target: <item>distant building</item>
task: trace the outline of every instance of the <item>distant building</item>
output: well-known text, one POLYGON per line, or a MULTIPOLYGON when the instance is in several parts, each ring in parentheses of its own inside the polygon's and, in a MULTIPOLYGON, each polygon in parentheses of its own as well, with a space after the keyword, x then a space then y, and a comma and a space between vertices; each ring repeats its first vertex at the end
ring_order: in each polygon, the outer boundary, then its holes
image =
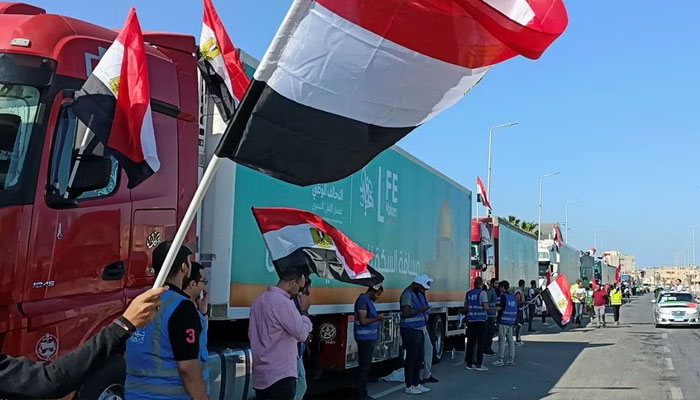
POLYGON ((617 250, 607 250, 602 253, 606 258, 609 264, 614 266, 621 265, 621 273, 626 274, 632 273, 636 268, 636 263, 634 255, 626 255, 617 250))
POLYGON ((660 266, 658 267, 644 268, 642 271, 644 272, 645 280, 649 280, 658 286, 671 286, 676 285, 677 280, 680 279, 681 281, 687 288, 695 290, 700 286, 700 268, 697 266, 660 266))

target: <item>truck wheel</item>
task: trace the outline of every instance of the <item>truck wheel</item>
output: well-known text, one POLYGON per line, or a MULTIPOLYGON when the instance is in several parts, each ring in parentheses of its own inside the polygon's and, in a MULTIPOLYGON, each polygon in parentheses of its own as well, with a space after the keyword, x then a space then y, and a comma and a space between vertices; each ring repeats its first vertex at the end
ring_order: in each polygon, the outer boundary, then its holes
POLYGON ((445 337, 444 324, 442 319, 440 316, 436 316, 430 323, 429 332, 433 346, 433 363, 435 364, 439 363, 442 358, 444 353, 445 343, 445 337))
POLYGON ((111 358, 105 365, 105 366, 88 378, 87 382, 76 393, 74 399, 109 400, 125 400, 125 387, 124 387, 126 375, 125 368, 125 364, 123 356, 111 358))

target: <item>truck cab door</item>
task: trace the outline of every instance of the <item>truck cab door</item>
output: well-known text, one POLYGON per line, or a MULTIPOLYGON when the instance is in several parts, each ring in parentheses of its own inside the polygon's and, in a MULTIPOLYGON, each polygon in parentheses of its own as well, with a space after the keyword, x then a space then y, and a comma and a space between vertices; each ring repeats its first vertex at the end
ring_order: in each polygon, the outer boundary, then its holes
POLYGON ((46 192, 38 190, 31 228, 31 243, 23 307, 30 327, 24 346, 36 350, 37 358, 51 360, 56 354, 50 354, 51 350, 71 349, 122 310, 124 305, 123 285, 128 259, 130 219, 131 215, 130 192, 126 186, 126 179, 115 159, 105 153, 104 147, 71 111, 70 100, 55 101, 52 119, 54 128, 48 131, 39 182, 46 182, 46 192), (50 344, 43 357, 39 349, 41 344, 50 344))

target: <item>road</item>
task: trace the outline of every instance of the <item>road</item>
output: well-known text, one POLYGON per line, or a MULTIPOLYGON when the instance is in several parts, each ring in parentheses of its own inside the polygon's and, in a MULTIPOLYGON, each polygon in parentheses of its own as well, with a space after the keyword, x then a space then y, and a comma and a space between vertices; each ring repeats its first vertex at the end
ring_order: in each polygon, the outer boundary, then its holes
MULTIPOLYGON (((516 367, 490 367, 493 358, 487 358, 485 362, 491 369, 485 372, 468 371, 462 366, 463 352, 458 352, 453 360, 450 355, 435 367, 435 375, 442 381, 429 386, 433 391, 418 396, 403 394, 403 385, 396 383, 372 383, 369 390, 374 397, 389 400, 412 399, 529 399, 667 399, 674 400, 698 398, 700 391, 700 366, 697 360, 700 353, 700 329, 658 329, 652 324, 650 295, 634 298, 621 309, 621 325, 598 329, 590 325, 563 331, 553 324, 541 325, 539 318, 535 323, 536 333, 523 335, 525 346, 516 348, 516 367)), ((612 321, 612 315, 608 313, 608 321, 612 321)))

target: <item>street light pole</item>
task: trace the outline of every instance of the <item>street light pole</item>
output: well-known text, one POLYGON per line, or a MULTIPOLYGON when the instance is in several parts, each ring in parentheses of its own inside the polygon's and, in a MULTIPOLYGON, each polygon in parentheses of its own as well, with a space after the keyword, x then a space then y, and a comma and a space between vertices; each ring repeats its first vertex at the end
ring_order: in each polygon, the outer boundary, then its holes
POLYGON ((700 227, 700 224, 696 225, 695 224, 692 228, 692 257, 693 265, 697 265, 696 262, 696 253, 695 234, 695 229, 699 227, 700 227))
POLYGON ((568 215, 568 205, 576 203, 581 202, 581 200, 575 200, 573 201, 569 201, 565 203, 565 222, 566 228, 565 226, 566 231, 565 238, 565 243, 568 243, 568 234, 569 230, 568 215))
POLYGON ((490 187, 491 175, 492 153, 492 140, 493 134, 496 129, 513 126, 518 125, 518 122, 513 122, 511 123, 503 124, 494 126, 490 128, 489 133, 489 140, 488 157, 487 180, 487 196, 490 202, 491 200, 490 187))
POLYGON ((558 171, 556 172, 550 173, 543 175, 539 178, 539 196, 538 219, 538 243, 541 239, 542 227, 541 223, 542 211, 542 188, 543 180, 546 178, 558 175, 561 173, 558 171))
POLYGON ((596 249, 596 253, 598 251, 597 240, 597 236, 598 232, 600 232, 604 230, 602 229, 598 229, 594 231, 594 249, 596 249))

